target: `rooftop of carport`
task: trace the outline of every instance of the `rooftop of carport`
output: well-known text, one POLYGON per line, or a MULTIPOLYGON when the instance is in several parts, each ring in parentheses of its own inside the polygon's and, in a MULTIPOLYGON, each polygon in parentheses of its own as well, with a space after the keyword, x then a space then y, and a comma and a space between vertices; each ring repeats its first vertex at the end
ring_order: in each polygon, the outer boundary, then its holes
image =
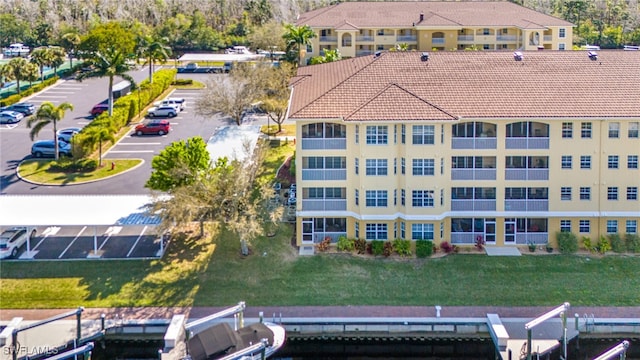
POLYGON ((238 62, 254 60, 264 58, 264 55, 256 54, 224 54, 202 53, 186 53, 179 58, 178 61, 183 62, 238 62))
POLYGON ((146 213, 146 206, 152 202, 151 196, 141 195, 2 195, 0 199, 0 226, 54 226, 95 225, 154 225, 159 223, 159 217, 146 213))

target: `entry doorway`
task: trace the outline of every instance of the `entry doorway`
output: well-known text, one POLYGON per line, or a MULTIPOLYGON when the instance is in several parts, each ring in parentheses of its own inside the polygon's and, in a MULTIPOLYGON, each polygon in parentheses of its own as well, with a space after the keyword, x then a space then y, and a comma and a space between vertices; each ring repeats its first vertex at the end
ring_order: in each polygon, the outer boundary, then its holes
POLYGON ((484 228, 485 238, 485 242, 488 244, 495 244, 496 240, 496 224, 495 219, 486 219, 485 222, 484 228))
POLYGON ((505 244, 515 244, 516 242, 516 223, 515 219, 511 218, 507 218, 504 225, 505 227, 505 239, 504 237, 505 244))
POLYGON ((303 219, 302 224, 302 244, 313 244, 314 242, 314 224, 312 219, 303 219))

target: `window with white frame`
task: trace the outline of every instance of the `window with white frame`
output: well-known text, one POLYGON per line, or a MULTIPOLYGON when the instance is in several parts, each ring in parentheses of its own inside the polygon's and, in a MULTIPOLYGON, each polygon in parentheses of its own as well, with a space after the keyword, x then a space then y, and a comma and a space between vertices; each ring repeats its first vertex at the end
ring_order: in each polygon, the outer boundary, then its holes
POLYGON ((387 240, 387 224, 381 223, 366 223, 366 240, 387 240))
POLYGON ((387 176, 387 159, 366 159, 366 176, 387 176))
POLYGON ((434 175, 434 159, 413 159, 413 168, 412 166, 414 176, 429 175, 434 175))
POLYGON ((387 190, 366 190, 366 207, 387 207, 387 190))
POLYGON ((395 221, 393 224, 393 239, 397 239, 398 238, 397 233, 397 224, 395 221))
POLYGON ((559 38, 565 38, 566 36, 566 29, 564 28, 559 28, 559 30, 558 34, 559 38))
POLYGON ((618 187, 608 187, 607 190, 607 199, 610 200, 618 200, 618 187))
POLYGON ((412 137, 414 145, 421 144, 434 144, 434 125, 413 125, 412 130, 412 137))
POLYGON ((572 194, 572 188, 570 187, 561 187, 561 200, 565 200, 566 201, 571 200, 572 194))
POLYGON ((398 174, 397 173, 397 158, 394 158, 393 171, 394 175, 398 174))
POLYGON ((631 138, 639 138, 640 134, 640 122, 630 122, 629 124, 628 133, 628 137, 631 138))
POLYGON ((608 158, 608 168, 611 169, 618 169, 619 165, 619 156, 617 155, 609 155, 608 158))
POLYGON ((441 132, 441 144, 444 144, 444 125, 441 125, 440 134, 441 132))
POLYGON ((572 167, 572 156, 570 155, 562 155, 561 162, 561 168, 564 169, 571 169, 572 167))
POLYGON ((562 138, 572 138, 573 130, 573 123, 569 122, 563 122, 562 125, 562 138))
POLYGON ((580 200, 590 200, 591 188, 589 187, 580 187, 580 200))
POLYGON ((412 240, 434 240, 434 228, 433 224, 412 224, 412 240))
POLYGON ((440 237, 441 239, 444 238, 444 222, 440 222, 440 237))
POLYGON ((359 206, 359 190, 357 189, 355 189, 355 205, 358 206, 359 206))
POLYGON ((393 140, 394 144, 397 144, 397 134, 398 132, 397 125, 394 125, 393 128, 394 129, 393 140))
POLYGON ((591 167, 591 156, 587 155, 582 155, 580 158, 580 168, 583 169, 590 169, 591 167))
POLYGON ((357 222, 354 222, 354 230, 355 238, 358 239, 360 238, 359 229, 359 222, 355 221, 357 222))
POLYGON ((618 231, 618 224, 617 220, 607 220, 606 223, 606 231, 611 234, 613 233, 617 233, 618 231))
POLYGON ((383 145, 388 143, 388 127, 383 125, 378 126, 366 126, 366 143, 369 144, 383 145))
POLYGON ((630 169, 638 169, 638 155, 628 155, 627 158, 627 168, 630 169))
POLYGON ((619 138, 619 134, 620 124, 619 122, 610 122, 612 123, 608 123, 608 137, 611 138, 619 138))
POLYGON ((579 223, 579 232, 582 233, 590 233, 590 220, 580 220, 579 223))
POLYGON ((637 220, 626 220, 626 224, 625 231, 627 234, 636 234, 637 232, 637 220))
POLYGON ((627 197, 626 195, 627 200, 637 200, 638 198, 638 187, 627 187, 627 197))
POLYGON ((401 222, 400 224, 401 238, 404 239, 406 238, 406 235, 405 222, 401 222))
POLYGON ((405 175, 406 169, 405 158, 403 158, 405 157, 401 158, 401 174, 404 175, 405 175))
POLYGON ((401 126, 401 143, 404 144, 405 144, 406 140, 406 126, 407 125, 403 124, 401 126))
POLYGON ((592 136, 592 123, 590 122, 582 122, 581 125, 581 137, 584 138, 591 138, 592 136))
POLYGON ((394 189, 393 192, 393 205, 396 206, 397 204, 397 189, 394 189))
POLYGON ((355 128, 355 143, 358 144, 359 142, 359 125, 356 125, 355 128))
POLYGON ((433 200, 434 190, 412 190, 412 207, 434 207, 434 198, 433 200))
POLYGON ((405 206, 405 203, 406 193, 405 189, 401 189, 401 205, 404 206, 405 206))
POLYGON ((444 158, 440 158, 440 174, 443 175, 444 173, 444 158))
POLYGON ((358 175, 359 173, 359 158, 355 158, 354 161, 355 170, 355 174, 358 175))
POLYGON ((560 231, 563 232, 571 232, 571 220, 560 220, 560 231))
POLYGON ((444 189, 440 189, 440 206, 444 206, 444 197, 445 199, 444 189))
POLYGON ((566 50, 566 44, 564 43, 559 43, 558 46, 558 50, 562 51, 565 50, 566 50))

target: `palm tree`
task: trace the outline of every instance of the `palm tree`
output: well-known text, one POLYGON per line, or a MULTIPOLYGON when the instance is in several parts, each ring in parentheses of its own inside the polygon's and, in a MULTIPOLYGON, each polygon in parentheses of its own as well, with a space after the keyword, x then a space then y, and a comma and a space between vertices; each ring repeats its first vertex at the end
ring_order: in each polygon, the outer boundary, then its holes
POLYGON ((50 65, 52 58, 52 54, 48 47, 43 46, 35 49, 30 53, 30 59, 31 63, 36 64, 39 68, 40 73, 41 81, 44 81, 44 67, 50 65))
POLYGON ((11 60, 7 64, 10 68, 12 74, 12 78, 16 80, 17 89, 17 93, 20 94, 21 90, 20 80, 26 79, 27 70, 29 63, 25 58, 20 57, 16 57, 11 60))
POLYGON ((287 44, 286 51, 289 52, 294 49, 298 50, 297 51, 297 64, 300 65, 303 59, 303 49, 306 53, 306 47, 311 44, 311 39, 315 37, 316 35, 309 25, 300 26, 296 26, 292 24, 285 24, 285 33, 283 36, 287 44))
POLYGON ((80 82, 86 78, 97 77, 109 77, 108 96, 108 103, 109 107, 108 112, 109 117, 113 115, 113 85, 114 77, 118 76, 130 82, 132 91, 136 88, 135 81, 131 76, 126 73, 132 68, 127 62, 127 55, 118 50, 109 50, 104 53, 98 52, 93 53, 88 62, 94 66, 93 70, 78 75, 76 79, 80 82))
POLYGON ((58 149, 57 122, 63 119, 66 110, 73 110, 73 105, 67 102, 65 102, 56 107, 53 103, 45 101, 41 105, 34 116, 27 121, 27 127, 31 128, 35 123, 35 125, 30 132, 30 137, 32 141, 44 127, 51 123, 53 124, 54 148, 55 161, 59 158, 58 149))
POLYGON ((69 58, 70 64, 70 68, 73 68, 73 57, 75 54, 76 49, 77 49, 81 42, 80 35, 74 30, 72 30, 62 35, 61 39, 61 43, 69 58))
POLYGON ((50 47, 49 47, 51 63, 50 64, 54 69, 54 76, 57 76, 57 68, 63 64, 65 60, 66 54, 63 48, 58 46, 52 46, 50 47))
POLYGON ((41 74, 38 65, 37 65, 33 63, 29 63, 25 71, 25 80, 29 81, 29 86, 31 87, 32 86, 34 81, 37 81, 41 74))
POLYGON ((84 146, 90 147, 92 150, 98 144, 99 156, 99 166, 102 167, 102 143, 108 141, 115 142, 114 131, 113 125, 109 118, 103 118, 93 122, 83 130, 81 140, 84 146))
POLYGON ((5 63, 6 64, 0 64, 0 88, 3 88, 6 83, 15 79, 14 75, 13 74, 13 70, 9 64, 5 63))
POLYGON ((158 60, 162 63, 169 59, 172 52, 170 47, 166 46, 167 39, 165 38, 156 39, 150 36, 139 37, 136 51, 139 57, 145 58, 145 65, 149 65, 149 81, 151 84, 153 80, 154 62, 158 60))

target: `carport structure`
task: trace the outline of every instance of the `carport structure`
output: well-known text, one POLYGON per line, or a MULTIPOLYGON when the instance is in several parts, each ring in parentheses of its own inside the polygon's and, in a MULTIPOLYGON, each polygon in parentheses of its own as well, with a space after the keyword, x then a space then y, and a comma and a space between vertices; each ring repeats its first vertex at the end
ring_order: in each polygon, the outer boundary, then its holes
MULTIPOLYGON (((108 237, 115 235, 124 227, 131 226, 143 226, 156 227, 160 222, 160 218, 153 214, 148 213, 147 209, 152 200, 150 196, 137 195, 4 195, 0 197, 0 227, 22 226, 37 227, 48 227, 41 235, 45 237, 55 235, 55 229, 65 226, 81 226, 93 228, 93 247, 86 258, 101 258, 102 254, 98 245, 98 236, 104 235, 108 237), (98 234, 98 227, 108 226, 107 231, 102 234, 98 234)), ((33 248, 30 240, 28 240, 26 251, 20 258, 25 259, 33 259, 37 252, 33 248)), ((159 236, 159 245, 157 250, 145 257, 161 257, 165 246, 163 236, 159 236)))

